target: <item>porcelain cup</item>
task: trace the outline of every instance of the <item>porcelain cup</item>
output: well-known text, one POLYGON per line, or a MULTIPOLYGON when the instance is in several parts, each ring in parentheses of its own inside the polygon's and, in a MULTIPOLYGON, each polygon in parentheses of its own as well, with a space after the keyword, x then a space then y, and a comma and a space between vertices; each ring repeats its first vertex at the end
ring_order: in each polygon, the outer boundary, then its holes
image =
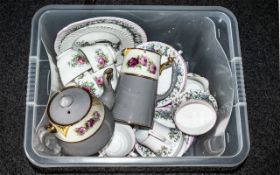
POLYGON ((102 151, 101 150, 100 156, 113 157, 123 157, 127 155, 132 157, 136 156, 132 151, 136 142, 135 137, 135 135, 133 129, 128 125, 115 122, 115 128, 112 139, 111 140, 105 147, 102 151))
POLYGON ((154 114, 154 109, 156 104, 157 96, 157 90, 158 78, 161 72, 168 67, 172 65, 173 61, 173 58, 169 58, 168 61, 160 65, 161 57, 158 53, 142 49, 134 48, 128 48, 123 50, 124 57, 122 66, 120 74, 119 82, 116 91, 115 100, 116 102, 113 107, 112 111, 117 121, 125 122, 131 124, 149 128, 151 128, 154 114))
POLYGON ((202 100, 191 100, 184 102, 176 109, 175 114, 173 118, 176 125, 178 129, 179 129, 186 134, 195 136, 204 134, 214 127, 215 124, 217 119, 217 115, 215 110, 212 105, 202 100))
POLYGON ((114 64, 115 60, 116 60, 116 56, 115 52, 112 47, 108 44, 106 43, 102 43, 104 44, 99 43, 91 46, 88 46, 80 48, 81 53, 82 52, 89 62, 92 68, 93 72, 96 72, 104 68, 113 64, 114 64))
POLYGON ((112 69, 113 71, 112 75, 113 75, 111 80, 112 88, 115 89, 117 85, 118 80, 117 76, 117 72, 115 66, 113 65, 109 65, 111 66, 107 66, 107 67, 97 71, 98 72, 93 72, 92 70, 84 72, 76 78, 74 79, 74 83, 83 88, 89 92, 93 95, 97 97, 100 97, 104 92, 104 80, 103 76, 105 71, 108 69, 112 69))
POLYGON ((68 49, 57 57, 57 65, 62 83, 64 86, 66 85, 75 78, 79 75, 90 69, 91 67, 88 61, 85 56, 81 53, 77 51, 72 49, 68 49))

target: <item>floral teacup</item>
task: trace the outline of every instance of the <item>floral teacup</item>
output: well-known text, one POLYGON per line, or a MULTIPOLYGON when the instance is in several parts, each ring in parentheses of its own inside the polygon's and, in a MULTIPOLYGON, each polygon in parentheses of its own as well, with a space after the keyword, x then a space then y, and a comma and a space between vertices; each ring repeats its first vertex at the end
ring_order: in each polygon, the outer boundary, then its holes
POLYGON ((70 49, 68 49, 57 57, 58 61, 57 60, 57 65, 60 75, 61 80, 64 86, 67 84, 79 75, 86 71, 90 69, 91 67, 88 61, 83 55, 83 54, 77 51, 70 49))
POLYGON ((94 44, 96 45, 88 46, 80 48, 80 50, 85 56, 88 60, 93 70, 93 72, 96 72, 104 68, 113 64, 116 58, 116 56, 115 52, 112 47, 108 44, 94 44))
POLYGON ((113 71, 113 76, 111 80, 110 79, 113 90, 114 89, 115 89, 117 85, 118 78, 117 77, 117 73, 116 69, 114 65, 112 65, 95 72, 92 71, 94 70, 87 71, 75 78, 74 82, 81 87, 92 94, 93 95, 97 97, 99 97, 103 94, 104 90, 104 77, 103 77, 105 70, 110 69, 110 67, 113 71))

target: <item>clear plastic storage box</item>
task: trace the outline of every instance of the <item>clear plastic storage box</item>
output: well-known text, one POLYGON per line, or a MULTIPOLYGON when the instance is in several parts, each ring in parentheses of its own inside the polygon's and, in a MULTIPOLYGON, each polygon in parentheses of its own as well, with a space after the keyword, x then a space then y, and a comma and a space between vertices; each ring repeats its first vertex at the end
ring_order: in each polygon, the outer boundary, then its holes
POLYGON ((89 5, 91 6, 79 5, 51 5, 42 8, 33 16, 31 35, 27 92, 24 149, 29 160, 34 164, 41 167, 50 167, 117 166, 197 166, 232 167, 241 163, 247 156, 250 148, 246 101, 238 29, 236 18, 229 10, 221 7, 167 6, 118 6, 114 5, 106 6, 89 5), (113 16, 125 18, 139 24, 146 32, 148 37, 148 41, 160 41, 172 45, 175 49, 183 51, 183 57, 189 64, 189 72, 197 73, 209 79, 211 92, 216 98, 219 105, 218 118, 218 123, 211 131, 204 135, 197 138, 195 143, 182 157, 156 158, 128 157, 120 158, 100 157, 94 156, 84 157, 62 156, 54 156, 42 155, 34 149, 35 128, 42 117, 48 100, 51 83, 50 67, 46 50, 40 40, 44 40, 47 49, 50 55, 54 58, 56 57, 53 46, 56 35, 62 28, 71 23, 76 21, 99 16, 113 16), (229 122, 225 131, 220 126, 229 122))

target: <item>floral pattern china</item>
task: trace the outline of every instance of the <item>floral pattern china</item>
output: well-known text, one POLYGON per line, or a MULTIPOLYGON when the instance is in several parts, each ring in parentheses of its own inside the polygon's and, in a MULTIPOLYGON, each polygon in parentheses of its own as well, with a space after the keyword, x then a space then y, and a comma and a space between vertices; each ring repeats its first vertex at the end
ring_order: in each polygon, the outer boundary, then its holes
POLYGON ((182 132, 177 129, 173 128, 170 128, 169 131, 168 135, 169 139, 172 143, 171 142, 172 147, 168 149, 167 147, 163 146, 161 148, 158 152, 155 153, 145 146, 144 146, 140 144, 136 144, 135 147, 136 151, 143 157, 169 157, 176 156, 178 155, 174 155, 177 151, 177 150, 181 149, 180 147, 182 146, 181 142, 184 137, 182 133, 182 132))
POLYGON ((147 42, 139 45, 139 46, 136 47, 138 48, 150 50, 156 52, 164 57, 169 58, 167 57, 172 57, 174 58, 175 68, 176 66, 177 81, 175 84, 174 88, 170 94, 164 99, 157 102, 157 107, 161 107, 170 104, 173 98, 179 95, 179 94, 183 89, 186 81, 187 73, 187 69, 185 65, 185 62, 182 56, 172 47, 171 46, 164 43, 152 41, 151 42, 147 42))
POLYGON ((156 64, 153 63, 153 60, 150 59, 143 55, 141 55, 135 58, 135 57, 130 58, 127 62, 127 67, 130 68, 140 69, 148 71, 150 73, 155 74, 158 68, 157 68, 156 64))
POLYGON ((97 65, 99 69, 101 69, 107 66, 108 61, 109 63, 108 55, 105 54, 102 49, 97 49, 96 51, 95 49, 96 58, 96 62, 99 64, 97 65))
MULTIPOLYGON (((55 42, 55 51, 58 55, 60 53, 64 50, 62 48, 61 50, 62 44, 62 43, 66 38, 68 36, 72 33, 80 29, 96 24, 103 24, 104 27, 109 27, 105 24, 115 24, 128 31, 129 35, 132 35, 133 41, 133 45, 129 47, 134 47, 142 43, 147 41, 147 37, 146 34, 142 28, 138 25, 126 19, 115 17, 94 17, 96 18, 92 18, 72 23, 65 27, 60 31, 58 33, 55 42)), ((114 28, 110 27, 111 29, 120 31, 120 29, 118 28, 114 28)), ((85 41, 82 43, 86 43, 86 42, 90 43, 89 41, 85 41)), ((126 40, 121 40, 122 43, 126 40)), ((129 36, 126 33, 125 36, 129 36)), ((100 26, 98 27, 102 27, 103 26, 100 26)))
POLYGON ((175 97, 172 103, 173 108, 177 108, 182 102, 190 100, 201 100, 205 101, 211 105, 212 105, 216 112, 217 110, 218 112, 218 105, 216 100, 209 92, 201 91, 197 90, 199 91, 193 91, 185 92, 181 94, 176 99, 175 97))
POLYGON ((174 128, 176 127, 174 122, 173 119, 172 114, 173 116, 172 109, 173 108, 163 107, 161 108, 157 108, 155 109, 154 120, 163 125, 170 128, 174 128))
POLYGON ((101 81, 100 78, 97 82, 94 78, 90 72, 91 71, 88 71, 80 75, 74 80, 76 84, 77 84, 85 90, 90 93, 94 96, 99 97, 102 95, 103 91, 103 85, 102 87, 101 82, 103 82, 103 78, 101 81))
POLYGON ((86 64, 88 64, 88 62, 86 58, 84 56, 77 54, 78 55, 73 55, 72 59, 68 62, 68 65, 71 67, 75 67, 80 66, 86 64))
POLYGON ((76 133, 79 135, 84 135, 86 131, 93 127, 93 126, 96 122, 96 121, 100 120, 100 113, 97 111, 96 110, 93 114, 93 116, 84 123, 84 126, 81 126, 75 129, 76 133))

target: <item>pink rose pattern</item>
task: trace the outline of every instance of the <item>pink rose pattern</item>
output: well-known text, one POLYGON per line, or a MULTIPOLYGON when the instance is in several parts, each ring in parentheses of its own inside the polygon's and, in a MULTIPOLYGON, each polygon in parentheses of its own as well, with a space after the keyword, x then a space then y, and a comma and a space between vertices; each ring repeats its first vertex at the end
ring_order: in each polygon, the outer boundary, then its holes
POLYGON ((101 69, 107 66, 108 61, 109 63, 108 56, 101 50, 103 49, 97 49, 95 52, 97 56, 96 58, 95 58, 98 64, 99 65, 97 65, 99 69, 101 69))
POLYGON ((143 56, 139 58, 139 63, 144 66, 147 66, 147 62, 148 60, 146 56, 143 56))
POLYGON ((74 55, 72 59, 68 62, 68 64, 70 67, 74 67, 81 66, 85 64, 88 64, 88 62, 86 58, 80 55, 74 55))
POLYGON ((134 67, 139 64, 139 59, 134 57, 132 57, 128 62, 128 64, 127 62, 128 67, 134 67))
POLYGON ((98 77, 95 77, 95 81, 98 86, 102 86, 104 81, 102 76, 98 77))
POLYGON ((157 68, 155 64, 145 56, 143 55, 139 56, 137 58, 133 57, 132 57, 128 60, 127 65, 129 68, 133 68, 135 67, 141 69, 143 68, 141 67, 146 67, 148 72, 153 73, 151 74, 156 74, 157 68))
POLYGON ((149 71, 153 74, 155 74, 157 69, 156 65, 154 64, 153 64, 149 67, 149 71))
POLYGON ((100 120, 100 113, 97 111, 95 111, 92 116, 92 118, 91 118, 85 122, 83 126, 76 128, 75 131, 78 135, 84 135, 86 132, 87 131, 94 126, 95 123, 99 120, 100 120))
POLYGON ((83 82, 81 85, 82 88, 93 95, 94 96, 96 96, 95 91, 96 93, 96 88, 94 83, 92 82, 85 81, 87 82, 83 82))

